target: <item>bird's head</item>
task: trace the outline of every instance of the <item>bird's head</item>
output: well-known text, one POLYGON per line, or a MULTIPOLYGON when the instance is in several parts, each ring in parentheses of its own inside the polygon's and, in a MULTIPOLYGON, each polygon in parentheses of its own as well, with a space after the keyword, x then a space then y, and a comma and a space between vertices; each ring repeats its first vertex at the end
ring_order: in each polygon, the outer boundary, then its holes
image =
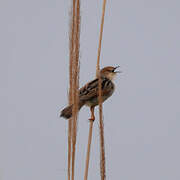
POLYGON ((103 67, 105 68, 101 69, 100 74, 102 77, 105 77, 111 80, 113 80, 117 73, 121 73, 121 71, 117 71, 115 70, 121 66, 114 67, 110 66, 106 66, 108 67, 103 67))

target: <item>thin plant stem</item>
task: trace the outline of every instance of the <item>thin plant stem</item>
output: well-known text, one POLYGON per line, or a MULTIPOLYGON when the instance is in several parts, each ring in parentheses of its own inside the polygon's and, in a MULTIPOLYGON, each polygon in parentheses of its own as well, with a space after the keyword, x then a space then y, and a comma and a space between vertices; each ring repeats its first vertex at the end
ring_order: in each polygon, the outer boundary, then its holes
MULTIPOLYGON (((74 52, 73 54, 74 44, 74 32, 75 16, 75 0, 73 0, 72 5, 70 27, 70 32, 69 47, 70 51, 69 60, 69 105, 73 104, 73 60, 74 52)), ((70 118, 68 124, 68 180, 70 180, 71 176, 71 158, 72 142, 72 118, 70 118)))
POLYGON ((104 20, 105 14, 106 0, 103 1, 103 6, 101 22, 100 33, 99 42, 98 53, 96 69, 96 76, 97 76, 99 80, 98 79, 99 94, 98 98, 99 102, 99 118, 100 140, 100 168, 101 180, 105 180, 106 178, 105 157, 105 153, 104 136, 104 130, 103 115, 102 98, 101 80, 100 73, 100 59, 102 39, 103 34, 104 20))
POLYGON ((90 152, 92 138, 93 124, 94 121, 90 120, 89 128, 89 132, 88 143, 86 157, 86 164, 85 171, 84 180, 87 180, 88 178, 88 172, 89 166, 90 152))
POLYGON ((74 180, 75 168, 75 159, 76 145, 77 127, 77 121, 79 105, 79 96, 78 92, 79 86, 79 59, 80 37, 80 0, 76 0, 75 5, 75 20, 74 29, 75 27, 74 34, 74 54, 74 62, 73 67, 74 71, 73 78, 73 104, 72 117, 73 121, 72 130, 72 164, 71 179, 74 180))

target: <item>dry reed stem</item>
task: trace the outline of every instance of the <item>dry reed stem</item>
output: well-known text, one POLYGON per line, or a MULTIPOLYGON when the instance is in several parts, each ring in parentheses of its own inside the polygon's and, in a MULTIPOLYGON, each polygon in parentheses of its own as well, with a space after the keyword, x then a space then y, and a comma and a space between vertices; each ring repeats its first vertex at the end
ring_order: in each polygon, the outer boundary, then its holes
POLYGON ((87 180, 88 178, 88 172, 89 166, 90 152, 92 137, 93 123, 94 121, 91 120, 90 122, 89 129, 88 145, 87 149, 86 158, 86 164, 85 171, 84 180, 87 180))
MULTIPOLYGON (((103 5, 102 17, 101 22, 100 34, 99 41, 98 54, 97 59, 96 72, 96 76, 98 77, 99 95, 99 108, 100 126, 100 149, 101 147, 100 156, 100 162, 101 180, 105 180, 106 176, 105 175, 105 154, 104 137, 104 130, 103 121, 102 104, 102 93, 101 86, 100 69, 100 55, 101 51, 102 37, 103 33, 104 19, 105 14, 106 0, 104 0, 103 5)), ((92 138, 93 122, 94 121, 90 121, 89 130, 88 145, 86 157, 86 162, 85 173, 84 180, 87 180, 88 176, 89 163, 90 155, 90 150, 92 138)))
POLYGON ((103 115, 102 98, 101 80, 100 75, 100 59, 101 49, 102 39, 104 23, 105 10, 106 4, 106 0, 104 0, 103 3, 102 17, 101 21, 100 34, 99 40, 98 55, 97 59, 96 74, 97 78, 98 76, 99 82, 98 80, 99 98, 98 96, 99 104, 99 116, 100 128, 99 126, 100 132, 100 168, 101 180, 105 180, 106 179, 105 164, 105 153, 104 136, 104 132, 103 115))
POLYGON ((71 138, 72 134, 71 136, 72 126, 72 120, 69 119, 68 126, 68 180, 70 180, 71 174, 71 138))
POLYGON ((80 38, 80 0, 76 0, 75 5, 75 20, 74 29, 75 27, 74 34, 74 54, 73 79, 73 108, 72 115, 73 121, 72 133, 72 177, 71 175, 72 180, 74 180, 75 159, 76 145, 77 126, 77 121, 79 105, 79 96, 78 92, 79 86, 79 48, 80 42, 79 44, 80 38))
MULTIPOLYGON (((69 47, 70 51, 69 60, 69 105, 73 104, 73 73, 73 60, 74 40, 74 32, 75 16, 75 0, 73 0, 71 13, 70 28, 70 32, 69 47)), ((71 176, 71 158, 72 142, 72 118, 70 118, 68 124, 68 180, 70 180, 71 176)))
POLYGON ((74 180, 74 173, 75 155, 76 135, 77 127, 77 123, 78 103, 78 99, 79 79, 79 40, 80 32, 79 34, 80 28, 79 29, 80 23, 80 5, 79 0, 72 0, 71 20, 70 25, 70 47, 69 45, 70 52, 70 56, 69 63, 70 61, 69 70, 69 82, 70 86, 69 91, 69 105, 73 104, 72 117, 69 121, 68 126, 68 180, 72 179, 73 180, 74 180), (72 164, 72 170, 71 167, 71 162, 72 164))

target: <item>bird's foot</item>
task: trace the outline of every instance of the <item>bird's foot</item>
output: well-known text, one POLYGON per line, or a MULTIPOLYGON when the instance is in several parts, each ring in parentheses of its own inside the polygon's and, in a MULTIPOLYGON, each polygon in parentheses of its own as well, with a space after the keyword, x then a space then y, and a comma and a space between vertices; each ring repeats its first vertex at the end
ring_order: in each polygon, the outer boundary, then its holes
POLYGON ((94 123, 95 117, 91 117, 89 120, 89 121, 93 121, 94 123))
POLYGON ((94 106, 90 107, 91 114, 91 118, 89 120, 93 122, 94 122, 95 118, 94 111, 94 106))

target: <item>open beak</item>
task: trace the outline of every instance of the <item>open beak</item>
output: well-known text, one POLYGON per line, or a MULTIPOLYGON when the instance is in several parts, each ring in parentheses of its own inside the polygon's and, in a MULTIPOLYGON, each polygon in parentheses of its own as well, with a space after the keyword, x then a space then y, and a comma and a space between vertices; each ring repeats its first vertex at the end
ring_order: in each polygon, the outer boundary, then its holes
POLYGON ((117 71, 115 70, 121 66, 118 66, 114 68, 114 72, 117 73, 122 73, 122 71, 117 71))

